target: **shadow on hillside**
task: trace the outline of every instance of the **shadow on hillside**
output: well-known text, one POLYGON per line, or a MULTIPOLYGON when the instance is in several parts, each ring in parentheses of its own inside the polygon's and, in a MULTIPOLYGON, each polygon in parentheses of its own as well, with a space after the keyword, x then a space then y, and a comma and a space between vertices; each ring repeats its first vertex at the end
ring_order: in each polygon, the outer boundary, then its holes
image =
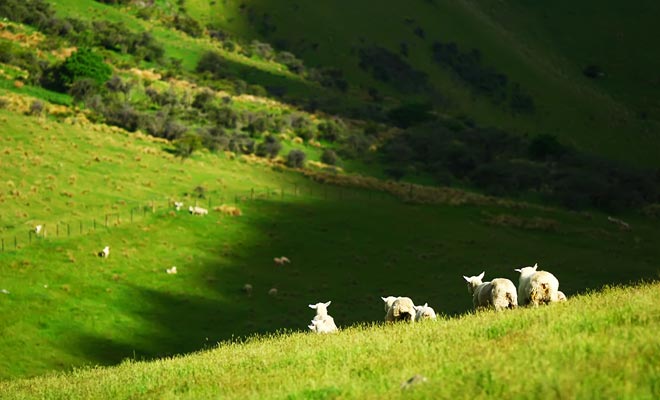
POLYGON ((212 347, 219 342, 285 330, 304 331, 314 313, 307 304, 332 300, 329 311, 340 327, 382 321, 384 313, 380 296, 407 295, 417 304, 429 303, 441 314, 451 316, 469 312, 472 305, 462 275, 475 275, 486 269, 488 279, 499 276, 518 281, 513 268, 537 261, 559 277, 562 290, 569 296, 607 284, 657 278, 657 271, 648 260, 657 258, 659 250, 649 245, 634 249, 635 237, 623 235, 604 243, 597 240, 583 241, 584 233, 524 231, 489 225, 480 221, 480 209, 473 207, 423 206, 401 204, 391 200, 297 203, 257 201, 242 205, 244 216, 239 218, 224 217, 223 224, 238 224, 238 231, 251 230, 251 238, 227 244, 222 229, 208 243, 215 243, 208 257, 185 284, 193 288, 172 287, 161 291, 134 286, 134 308, 126 311, 145 321, 148 331, 133 333, 134 343, 118 343, 106 338, 82 336, 78 347, 91 361, 106 365, 115 364, 126 358, 148 359, 188 353, 212 347), (281 266, 275 264, 272 257, 287 256, 292 263, 281 266), (254 287, 250 296, 240 290, 246 282, 254 287), (268 295, 270 288, 277 288, 277 296, 268 295), (625 259, 627 268, 620 268, 625 259))

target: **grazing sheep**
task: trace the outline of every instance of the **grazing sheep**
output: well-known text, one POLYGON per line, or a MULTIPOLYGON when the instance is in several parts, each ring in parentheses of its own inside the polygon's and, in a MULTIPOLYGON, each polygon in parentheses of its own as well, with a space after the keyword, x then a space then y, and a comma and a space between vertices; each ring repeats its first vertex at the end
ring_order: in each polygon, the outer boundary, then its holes
POLYGON ((208 210, 204 208, 196 206, 189 206, 189 212, 193 215, 206 215, 208 214, 208 210))
POLYGON ((311 325, 308 326, 309 329, 317 333, 330 333, 338 331, 334 321, 334 319, 327 312, 327 307, 331 304, 331 300, 325 303, 310 304, 309 307, 316 310, 316 315, 311 321, 311 325))
POLYGON ((558 292, 559 283, 556 277, 549 272, 537 270, 539 264, 536 264, 532 267, 526 267, 519 269, 515 269, 520 275, 518 289, 518 297, 519 305, 526 305, 531 304, 536 307, 540 304, 547 304, 552 302, 559 301, 558 292))
POLYGON ((422 306, 416 306, 414 307, 416 311, 415 318, 415 322, 418 322, 425 319, 436 319, 436 314, 433 308, 428 306, 428 303, 426 303, 422 306))
POLYGON ((622 220, 609 216, 608 215, 607 220, 617 225, 623 230, 630 231, 631 229, 630 225, 622 220))
POLYGON ((278 292, 278 289, 273 287, 274 288, 271 288, 268 292, 269 295, 272 296, 277 296, 278 292))
POLYGON ((38 235, 40 234, 43 228, 43 226, 41 225, 36 225, 34 229, 35 234, 38 235))
POLYGON ((473 305, 475 310, 488 308, 492 307, 497 311, 508 309, 516 308, 518 304, 518 298, 515 285, 510 280, 503 278, 496 278, 489 282, 482 282, 485 272, 484 270, 480 275, 471 277, 463 276, 467 283, 468 291, 473 297, 473 305))
POLYGON ((406 297, 399 297, 394 300, 389 308, 385 317, 385 322, 393 322, 404 321, 413 323, 415 319, 416 312, 414 304, 410 298, 406 297))
POLYGON ((251 296, 253 288, 251 284, 247 283, 243 286, 242 291, 245 293, 249 296, 251 296))
POLYGON ((102 251, 101 250, 98 254, 98 256, 102 258, 106 258, 110 256, 109 255, 110 251, 109 246, 105 246, 102 251))
POLYGON ((171 268, 166 269, 167 274, 177 274, 178 270, 177 272, 177 268, 176 266, 172 266, 171 268))
POLYGON ((175 209, 176 211, 180 211, 183 206, 184 206, 184 203, 182 202, 175 201, 174 203, 175 209))
POLYGON ((286 263, 290 263, 290 261, 287 257, 283 256, 281 257, 276 257, 273 259, 276 264, 279 265, 283 265, 286 263))

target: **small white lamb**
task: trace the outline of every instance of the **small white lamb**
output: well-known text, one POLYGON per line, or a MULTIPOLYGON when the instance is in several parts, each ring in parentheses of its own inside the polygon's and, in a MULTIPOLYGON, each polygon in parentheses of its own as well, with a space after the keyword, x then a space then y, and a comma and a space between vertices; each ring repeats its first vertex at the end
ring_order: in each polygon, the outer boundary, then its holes
POLYGON ((422 306, 415 306, 416 313, 415 318, 415 322, 418 322, 422 320, 429 319, 436 319, 436 314, 433 308, 428 306, 428 303, 426 303, 422 306))
POLYGON ((101 250, 98 254, 98 256, 102 258, 106 258, 109 257, 110 250, 109 246, 105 246, 102 251, 101 250))
POLYGON ((290 263, 290 261, 287 257, 283 256, 281 257, 276 257, 273 259, 276 264, 279 265, 283 265, 286 263, 290 263))
POLYGON ((467 283, 468 292, 473 296, 473 305, 475 310, 488 308, 492 307, 497 311, 516 308, 518 304, 518 298, 515 285, 510 280, 503 278, 496 278, 489 282, 482 282, 485 272, 484 270, 480 275, 471 277, 463 276, 467 283))
POLYGON ((330 333, 338 331, 332 316, 328 315, 327 308, 331 303, 331 301, 327 301, 329 302, 323 303, 309 304, 309 307, 316 310, 316 316, 311 320, 311 324, 307 327, 311 330, 317 333, 330 333))
POLYGON ((532 267, 526 267, 514 270, 520 273, 518 289, 518 296, 519 306, 531 304, 536 307, 541 304, 547 304, 553 302, 559 301, 558 291, 559 283, 556 277, 549 272, 537 270, 539 264, 536 264, 532 267))
POLYGON ((385 322, 393 322, 404 321, 413 323, 415 319, 416 312, 414 304, 410 298, 406 297, 398 297, 392 302, 391 307, 387 308, 387 313, 385 317, 385 322))
POLYGON ((189 212, 193 215, 206 215, 208 214, 208 210, 204 208, 196 206, 189 206, 189 212))

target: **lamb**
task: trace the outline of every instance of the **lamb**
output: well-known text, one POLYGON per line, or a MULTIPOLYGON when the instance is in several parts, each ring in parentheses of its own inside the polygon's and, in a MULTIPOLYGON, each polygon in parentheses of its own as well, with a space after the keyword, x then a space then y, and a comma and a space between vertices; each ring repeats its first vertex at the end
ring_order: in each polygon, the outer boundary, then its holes
POLYGON ((330 333, 338 331, 334 321, 334 319, 327 312, 327 307, 331 304, 331 300, 325 303, 310 304, 309 307, 316 310, 316 316, 311 320, 311 324, 307 327, 312 331, 319 333, 330 333))
POLYGON ((560 301, 558 294, 558 289, 559 283, 556 277, 549 272, 537 270, 539 264, 536 264, 532 267, 526 267, 519 269, 515 269, 520 275, 518 289, 518 297, 519 305, 526 305, 531 304, 536 307, 540 304, 547 304, 553 302, 560 301))
POLYGON ((413 323, 415 319, 416 312, 414 304, 410 298, 406 297, 396 297, 392 302, 390 307, 387 307, 388 301, 384 300, 386 304, 387 313, 385 317, 385 322, 393 322, 404 321, 413 323))
POLYGON ((204 208, 196 206, 189 206, 189 212, 193 215, 204 215, 208 214, 208 210, 204 208))
POLYGON ((171 268, 166 269, 167 274, 177 274, 178 270, 177 272, 177 268, 176 266, 172 266, 171 268))
POLYGON ((176 211, 180 211, 184 204, 185 203, 181 202, 175 201, 174 203, 175 209, 176 211))
POLYGON ((109 246, 105 246, 102 251, 101 250, 98 254, 98 256, 102 258, 106 258, 110 256, 109 255, 110 251, 109 246))
POLYGON ((436 314, 433 308, 428 306, 428 303, 426 303, 422 306, 415 306, 416 313, 415 318, 415 322, 418 322, 425 319, 436 319, 436 314))
POLYGON ((518 298, 515 285, 510 280, 503 278, 496 278, 489 282, 482 282, 485 272, 484 270, 480 275, 471 277, 463 276, 467 283, 468 291, 473 297, 473 305, 475 310, 486 309, 492 307, 497 311, 516 308, 518 304, 518 298))

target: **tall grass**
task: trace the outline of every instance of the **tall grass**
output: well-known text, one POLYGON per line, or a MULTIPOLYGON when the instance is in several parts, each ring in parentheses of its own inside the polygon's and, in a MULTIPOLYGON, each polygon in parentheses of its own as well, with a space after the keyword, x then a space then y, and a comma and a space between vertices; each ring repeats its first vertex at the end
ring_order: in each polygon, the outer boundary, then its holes
POLYGON ((320 336, 309 333, 285 332, 275 335, 254 337, 245 342, 224 342, 215 349, 185 356, 151 362, 125 361, 117 367, 85 369, 33 379, 0 383, 0 390, 12 399, 33 398, 69 399, 96 398, 285 398, 289 399, 366 398, 608 398, 652 399, 660 396, 660 337, 656 333, 660 323, 657 296, 660 287, 657 283, 630 287, 616 287, 572 298, 568 303, 533 309, 523 309, 502 313, 486 312, 419 324, 388 326, 380 324, 348 327, 334 335, 320 336), (412 386, 402 384, 416 375, 422 375, 412 386))

